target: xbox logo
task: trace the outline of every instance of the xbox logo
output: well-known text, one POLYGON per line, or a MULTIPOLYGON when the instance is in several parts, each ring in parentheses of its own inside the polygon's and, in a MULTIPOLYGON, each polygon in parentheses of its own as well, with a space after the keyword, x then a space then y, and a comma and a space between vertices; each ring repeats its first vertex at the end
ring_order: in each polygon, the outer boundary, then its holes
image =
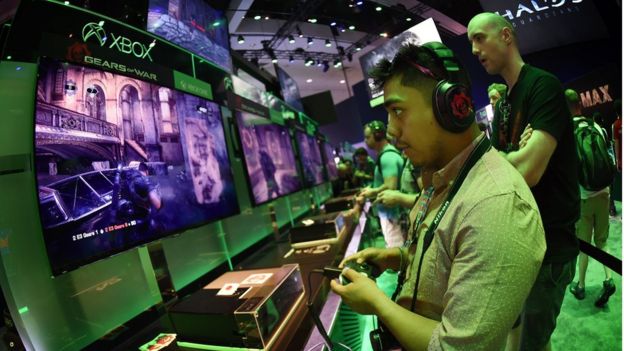
MULTIPOLYGON (((119 51, 125 54, 131 54, 138 58, 144 59, 147 58, 153 62, 153 60, 150 54, 151 49, 156 45, 156 40, 147 45, 141 43, 122 36, 117 36, 113 33, 110 33, 112 41, 108 46, 109 50, 115 48, 119 51)), ((100 21, 99 23, 91 22, 83 26, 82 33, 83 42, 87 42, 92 36, 96 39, 101 47, 105 47, 106 42, 108 38, 106 32, 103 28, 105 21, 100 21)))
POLYGON ((82 37, 85 42, 91 37, 95 36, 99 43, 103 47, 107 39, 106 33, 103 28, 104 20, 98 23, 92 22, 85 25, 82 30, 82 37))

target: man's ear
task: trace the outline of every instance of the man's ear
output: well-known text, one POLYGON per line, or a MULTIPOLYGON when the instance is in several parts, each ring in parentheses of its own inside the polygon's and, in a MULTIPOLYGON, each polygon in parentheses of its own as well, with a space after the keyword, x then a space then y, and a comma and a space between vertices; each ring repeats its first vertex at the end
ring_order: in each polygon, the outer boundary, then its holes
POLYGON ((513 41, 513 35, 511 29, 507 27, 504 27, 501 31, 501 35, 504 42, 508 45, 510 45, 513 41))

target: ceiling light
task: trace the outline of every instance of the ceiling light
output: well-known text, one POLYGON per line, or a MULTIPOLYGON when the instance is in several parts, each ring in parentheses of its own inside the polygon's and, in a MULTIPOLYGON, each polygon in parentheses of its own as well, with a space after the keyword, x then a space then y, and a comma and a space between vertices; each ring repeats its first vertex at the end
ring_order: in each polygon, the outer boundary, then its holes
POLYGON ((329 39, 326 39, 325 42, 325 47, 331 47, 332 45, 329 39))
POLYGON ((340 60, 341 59, 336 59, 333 64, 334 68, 338 68, 342 66, 342 64, 340 60))
POLYGON ((307 57, 305 60, 305 66, 311 66, 314 62, 314 61, 311 57, 307 57))
POLYGON ((307 44, 309 46, 313 45, 314 42, 312 38, 310 37, 308 37, 307 44))
POLYGON ((315 18, 310 18, 309 17, 308 22, 313 23, 317 23, 317 19, 315 18))
POLYGON ((322 62, 323 72, 327 72, 329 69, 330 68, 329 64, 330 63, 326 60, 322 62))
POLYGON ((266 17, 263 19, 268 20, 271 18, 269 16, 264 16, 266 17))
POLYGON ((336 26, 337 23, 334 21, 333 20, 330 24, 330 26, 336 26))
POLYGON ((255 15, 254 18, 254 20, 260 20, 261 18, 261 16, 259 15, 255 15))
POLYGON ((388 34, 385 32, 383 32, 379 34, 381 35, 379 36, 384 37, 388 37, 388 34))
POLYGON ((216 21, 211 25, 214 27, 218 27, 220 25, 220 21, 216 21))
POLYGON ((274 56, 271 60, 272 63, 278 63, 278 59, 275 57, 274 56))
POLYGON ((302 32, 298 25, 296 25, 296 30, 299 37, 300 38, 304 37, 303 36, 302 32))
POLYGON ((324 64, 322 62, 319 58, 319 60, 317 60, 317 66, 320 67, 324 64))
POLYGON ((355 30, 355 26, 353 25, 351 25, 347 28, 349 28, 349 30, 355 30))
POLYGON ((378 6, 374 9, 378 12, 382 11, 382 7, 380 6, 378 6))
POLYGON ((357 5, 359 6, 363 4, 363 1, 360 0, 356 2, 356 6, 357 5))
POLYGON ((345 84, 345 80, 340 80, 339 83, 341 84, 345 84))
POLYGON ((244 44, 245 40, 243 36, 242 35, 238 35, 238 40, 237 38, 238 44, 244 44))
POLYGON ((293 44, 294 42, 295 44, 295 40, 293 36, 291 35, 289 35, 288 38, 289 43, 293 44))
POLYGON ((411 17, 407 17, 406 20, 408 22, 410 22, 412 20, 411 17))
POLYGON ((362 49, 361 45, 359 44, 357 44, 355 48, 356 51, 361 51, 362 49))
POLYGON ((291 54, 289 57, 289 63, 292 63, 294 60, 294 58, 291 54))
POLYGON ((345 32, 347 30, 343 27, 341 27, 340 30, 341 32, 345 32))
POLYGON ((313 80, 309 78, 309 79, 306 80, 307 83, 311 83, 313 80))

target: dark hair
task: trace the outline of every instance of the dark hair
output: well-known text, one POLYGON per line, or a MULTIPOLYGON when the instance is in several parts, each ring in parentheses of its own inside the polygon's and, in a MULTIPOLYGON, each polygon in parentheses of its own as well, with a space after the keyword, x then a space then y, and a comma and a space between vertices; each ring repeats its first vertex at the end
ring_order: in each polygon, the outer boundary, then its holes
POLYGON ((592 114, 592 120, 601 126, 603 126, 604 122, 604 118, 601 112, 597 111, 592 114))
POLYGON ((366 149, 362 147, 357 148, 353 154, 354 157, 357 156, 361 155, 368 156, 368 153, 366 149))

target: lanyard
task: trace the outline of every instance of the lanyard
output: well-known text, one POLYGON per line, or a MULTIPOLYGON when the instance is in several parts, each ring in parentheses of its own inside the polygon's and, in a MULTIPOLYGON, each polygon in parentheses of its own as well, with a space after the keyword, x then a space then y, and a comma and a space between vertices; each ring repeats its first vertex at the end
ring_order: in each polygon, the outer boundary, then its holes
MULTIPOLYGON (((444 201, 441 206, 427 231, 423 240, 423 247, 419 263, 412 301, 410 310, 413 311, 416 300, 422 262, 426 251, 429 247, 433 239, 434 232, 441 221, 455 195, 459 190, 467 175, 472 168, 481 157, 488 151, 491 146, 490 140, 486 137, 483 137, 476 147, 472 151, 468 158, 462 166, 444 201)), ((397 289, 393 295, 395 299, 403 285, 406 269, 401 272, 397 289)), ((418 241, 412 242, 416 232, 412 232, 412 237, 408 243, 410 246, 418 241)), ((417 222, 419 228, 425 217, 423 213, 422 219, 417 222)), ((413 256, 412 263, 414 258, 413 256)))

